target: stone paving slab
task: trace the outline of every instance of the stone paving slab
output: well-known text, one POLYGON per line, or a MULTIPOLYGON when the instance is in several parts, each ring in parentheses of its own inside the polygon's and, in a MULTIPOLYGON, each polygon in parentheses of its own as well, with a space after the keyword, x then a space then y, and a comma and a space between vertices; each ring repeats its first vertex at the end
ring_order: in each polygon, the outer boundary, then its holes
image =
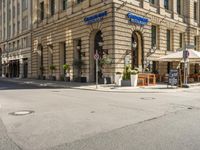
POLYGON ((0 120, 0 150, 21 150, 21 148, 14 143, 8 136, 6 129, 1 119, 0 120))

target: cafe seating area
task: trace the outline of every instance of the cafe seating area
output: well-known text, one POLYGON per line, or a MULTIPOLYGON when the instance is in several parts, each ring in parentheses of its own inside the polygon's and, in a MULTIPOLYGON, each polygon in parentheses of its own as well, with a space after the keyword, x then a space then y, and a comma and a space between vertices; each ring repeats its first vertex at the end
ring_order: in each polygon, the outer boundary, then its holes
POLYGON ((138 76, 138 86, 143 86, 156 85, 156 75, 152 73, 140 73, 138 76))

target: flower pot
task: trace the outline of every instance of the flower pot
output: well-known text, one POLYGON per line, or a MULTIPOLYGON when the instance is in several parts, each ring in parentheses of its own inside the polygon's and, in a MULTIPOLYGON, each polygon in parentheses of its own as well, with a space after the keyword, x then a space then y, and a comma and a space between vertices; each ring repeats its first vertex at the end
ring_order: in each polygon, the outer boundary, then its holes
POLYGON ((81 77, 81 83, 86 83, 87 82, 87 78, 85 77, 81 77))
POLYGON ((99 84, 104 84, 104 78, 99 78, 98 81, 99 84))
POLYGON ((137 86, 138 78, 138 74, 134 75, 131 75, 131 86, 136 87, 137 86))
POLYGON ((126 87, 131 86, 131 80, 121 80, 121 85, 122 87, 126 87))
POLYGON ((121 86, 122 76, 121 74, 116 74, 115 77, 115 83, 117 86, 121 86))
POLYGON ((64 77, 64 81, 66 82, 70 82, 70 77, 64 77))

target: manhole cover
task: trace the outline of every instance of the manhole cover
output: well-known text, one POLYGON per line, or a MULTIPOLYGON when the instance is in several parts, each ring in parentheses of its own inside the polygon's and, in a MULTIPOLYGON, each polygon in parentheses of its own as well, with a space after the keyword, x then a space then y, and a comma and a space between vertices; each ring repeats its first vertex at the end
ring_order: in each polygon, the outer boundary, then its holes
POLYGON ((139 99, 146 100, 155 100, 157 98, 149 97, 144 97, 139 99))
POLYGON ((19 116, 28 115, 34 113, 34 111, 28 110, 21 110, 23 111, 18 111, 10 113, 10 115, 19 116))

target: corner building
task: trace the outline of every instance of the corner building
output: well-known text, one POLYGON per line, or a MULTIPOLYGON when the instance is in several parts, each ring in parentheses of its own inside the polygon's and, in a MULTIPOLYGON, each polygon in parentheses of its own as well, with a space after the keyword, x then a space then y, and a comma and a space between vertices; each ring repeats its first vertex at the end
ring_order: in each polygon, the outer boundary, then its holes
MULTIPOLYGON (((56 69, 53 73, 57 80, 61 80, 64 75, 63 64, 70 64, 70 73, 71 81, 84 76, 88 83, 96 80, 95 74, 96 68, 94 56, 97 53, 100 58, 104 63, 100 62, 101 64, 99 70, 100 77, 109 77, 113 83, 116 72, 123 72, 125 65, 130 64, 133 68, 138 67, 142 73, 147 66, 153 72, 159 72, 159 74, 165 74, 172 68, 176 67, 177 63, 165 62, 157 62, 156 59, 166 54, 174 52, 178 49, 186 46, 184 45, 195 45, 198 51, 200 48, 200 37, 199 33, 200 17, 199 12, 200 4, 200 0, 147 0, 143 1, 139 0, 33 0, 33 15, 32 22, 33 26, 32 43, 32 77, 37 78, 41 75, 48 79, 52 72, 49 68, 54 64, 56 69)), ((198 70, 198 64, 192 64, 190 68, 193 72, 198 70)))
POLYGON ((26 78, 31 77, 31 21, 31 12, 32 8, 30 0, 0 0, 0 48, 1 46, 0 53, 0 76, 12 78, 26 78))

